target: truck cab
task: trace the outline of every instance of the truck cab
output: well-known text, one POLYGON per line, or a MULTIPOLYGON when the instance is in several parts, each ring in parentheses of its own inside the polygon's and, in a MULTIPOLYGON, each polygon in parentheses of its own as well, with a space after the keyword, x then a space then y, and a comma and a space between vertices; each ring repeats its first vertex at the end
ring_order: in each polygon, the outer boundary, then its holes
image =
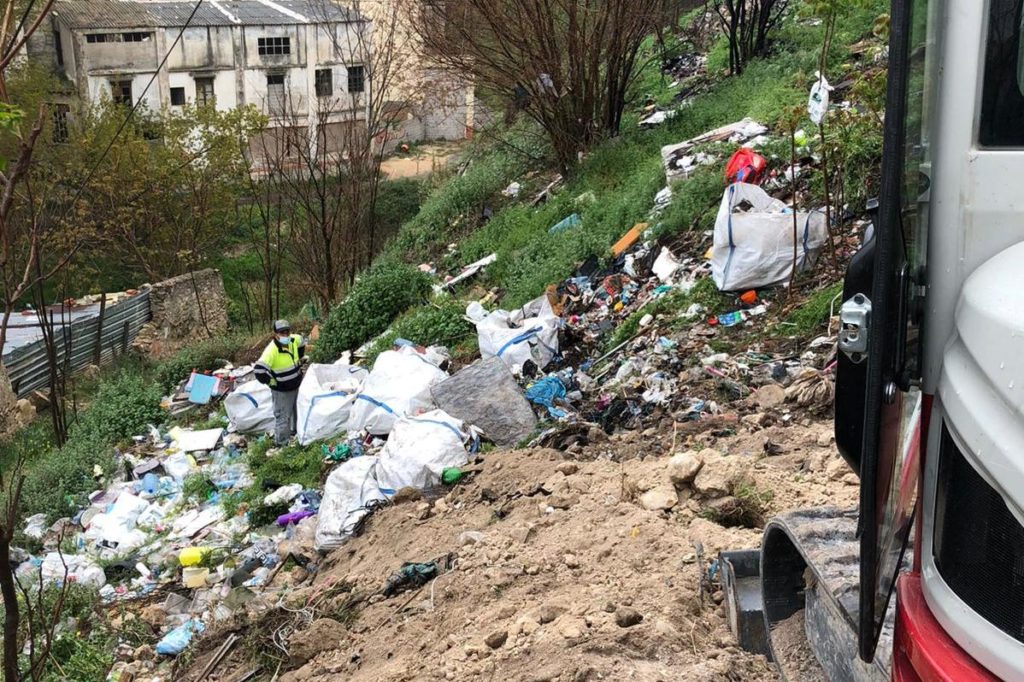
MULTIPOLYGON (((827 680, 1024 680, 1024 179, 1024 0, 893 0, 890 15, 889 67, 881 190, 874 236, 852 260, 844 284, 836 406, 836 441, 842 455, 861 479, 859 515, 811 509, 779 517, 766 527, 761 553, 761 588, 768 636, 795 613, 801 613, 808 645, 827 680)), ((804 679, 787 666, 787 651, 771 647, 784 679, 804 679)))

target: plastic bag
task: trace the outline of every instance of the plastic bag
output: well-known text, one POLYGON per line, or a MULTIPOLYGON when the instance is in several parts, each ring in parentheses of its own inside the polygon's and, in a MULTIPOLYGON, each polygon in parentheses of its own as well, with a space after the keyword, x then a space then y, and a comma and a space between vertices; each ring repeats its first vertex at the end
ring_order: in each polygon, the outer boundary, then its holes
POLYGON ((230 426, 230 430, 245 433, 274 433, 274 420, 271 389, 267 386, 256 381, 252 380, 239 385, 236 389, 225 398, 224 403, 230 426))
POLYGON ((65 573, 69 582, 93 588, 98 590, 106 584, 106 577, 102 568, 90 559, 81 555, 64 554, 62 559, 61 553, 53 552, 46 555, 40 565, 42 579, 45 584, 61 584, 65 578, 65 573))
POLYGON ((345 430, 352 431, 365 430, 374 435, 384 435, 389 433, 397 420, 404 416, 431 409, 435 406, 430 393, 430 387, 444 380, 448 375, 412 348, 406 347, 396 351, 385 351, 379 355, 361 390, 350 407, 345 430))
MULTIPOLYGON (((725 291, 754 289, 788 281, 793 265, 793 214, 786 205, 770 196, 758 186, 744 183, 735 183, 725 190, 715 223, 712 256, 712 276, 719 289, 725 291), (745 202, 753 208, 746 212, 736 212, 734 208, 745 202)), ((815 260, 827 237, 824 215, 819 211, 797 213, 796 269, 802 270, 815 260)))
MULTIPOLYGON (((497 310, 476 321, 480 351, 483 358, 495 356, 500 357, 515 375, 521 375, 525 363, 531 360, 541 369, 548 365, 558 353, 558 332, 562 321, 553 311, 547 296, 540 296, 514 312, 497 310)), ((468 315, 479 315, 479 311, 471 307, 466 309, 468 315)))
POLYGON ((372 504, 386 500, 394 491, 383 491, 378 484, 376 473, 379 459, 373 456, 364 456, 348 460, 336 468, 327 479, 319 512, 315 536, 315 548, 318 552, 339 548, 354 532, 364 517, 370 513, 372 504))
POLYGON ((565 417, 567 413, 554 405, 555 401, 564 399, 566 395, 566 388, 562 381, 556 375, 548 375, 531 384, 525 391, 525 396, 530 402, 546 407, 550 416, 557 419, 565 417))
POLYGON ((377 470, 378 486, 384 490, 396 490, 406 487, 425 488, 440 484, 442 473, 446 468, 464 466, 468 461, 466 446, 472 435, 465 430, 463 422, 440 410, 434 410, 416 417, 405 417, 397 422, 381 453, 377 470))
POLYGON ((820 125, 824 119, 828 110, 830 93, 832 88, 823 74, 816 72, 817 79, 813 85, 810 91, 808 103, 808 114, 812 122, 816 125, 820 125))
POLYGON ((355 401, 355 397, 369 373, 364 368, 343 364, 310 364, 300 387, 297 398, 298 439, 301 445, 307 445, 317 440, 334 436, 344 431, 348 420, 350 407, 355 401))
POLYGON ((672 283, 677 272, 682 264, 678 261, 667 247, 662 247, 658 257, 652 266, 652 270, 661 282, 666 283, 672 283))
POLYGON ((765 158, 747 147, 741 147, 730 157, 725 169, 725 178, 726 184, 738 182, 744 182, 752 184, 760 184, 767 168, 767 162, 765 158))
POLYGON ((25 520, 26 524, 23 532, 28 537, 36 539, 41 539, 46 532, 47 528, 47 515, 42 513, 31 516, 25 520))
POLYGON ((157 644, 155 648, 157 654, 175 656, 183 652, 189 645, 195 633, 201 633, 205 628, 204 624, 198 620, 192 619, 167 633, 157 644))
POLYGON ((143 545, 146 541, 146 535, 137 529, 137 520, 150 506, 149 502, 128 492, 122 492, 108 511, 94 516, 85 534, 86 538, 94 541, 108 548, 116 549, 119 554, 123 554, 143 545))

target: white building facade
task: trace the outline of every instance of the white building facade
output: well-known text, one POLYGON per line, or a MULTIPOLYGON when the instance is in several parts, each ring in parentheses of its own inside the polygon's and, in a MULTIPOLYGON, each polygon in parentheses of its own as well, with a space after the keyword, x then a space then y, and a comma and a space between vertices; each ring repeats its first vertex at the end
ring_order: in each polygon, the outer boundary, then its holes
POLYGON ((63 73, 83 100, 94 103, 105 96, 130 106, 140 102, 152 110, 171 109, 188 105, 213 105, 220 111, 251 104, 269 116, 270 126, 317 130, 328 145, 341 145, 346 127, 365 125, 371 24, 351 8, 342 7, 329 0, 206 0, 197 7, 195 1, 56 0, 52 14, 53 32, 45 44, 52 49, 56 69, 63 73))

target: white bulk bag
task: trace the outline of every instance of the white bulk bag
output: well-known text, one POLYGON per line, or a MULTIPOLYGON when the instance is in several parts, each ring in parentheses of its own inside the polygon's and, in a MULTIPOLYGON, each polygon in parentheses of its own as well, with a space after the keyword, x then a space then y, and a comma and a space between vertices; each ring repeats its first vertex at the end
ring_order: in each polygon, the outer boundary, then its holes
POLYGON ((229 421, 231 431, 246 433, 273 433, 275 427, 273 411, 271 389, 267 386, 255 380, 251 380, 237 386, 224 400, 225 408, 229 421))
POLYGON ((361 390, 350 407, 346 430, 351 431, 365 430, 374 435, 387 435, 397 420, 404 416, 431 409, 435 406, 429 388, 443 380, 449 375, 412 348, 405 347, 397 351, 385 351, 379 355, 361 390))
POLYGON ((480 352, 483 358, 496 356, 502 359, 515 375, 521 375, 525 363, 530 359, 541 369, 548 365, 558 353, 558 331, 561 325, 561 319, 555 315, 546 296, 540 296, 514 312, 498 310, 481 317, 479 308, 471 304, 466 313, 476 322, 480 352))
POLYGON ((347 460, 333 470, 326 482, 319 512, 315 537, 315 550, 324 551, 337 549, 351 536, 361 520, 370 512, 370 505, 388 498, 389 494, 381 490, 377 483, 376 472, 379 458, 372 456, 361 456, 347 460))
POLYGON ((404 487, 425 488, 440 484, 442 472, 447 468, 464 466, 469 460, 465 445, 472 437, 464 428, 463 422, 451 416, 442 410, 434 410, 415 417, 406 416, 396 423, 382 451, 377 471, 379 487, 396 491, 404 487))
MULTIPOLYGON (((738 291, 774 285, 788 280, 793 266, 793 214, 786 205, 770 196, 758 186, 745 183, 734 183, 725 190, 715 223, 712 257, 712 276, 720 291, 738 291), (745 202, 752 206, 747 212, 737 212, 736 208, 745 202)), ((819 211, 796 213, 797 232, 796 266, 799 271, 813 263, 827 238, 827 232, 824 215, 819 211)))
POLYGON ((311 364, 308 368, 299 389, 297 399, 297 437, 301 445, 307 445, 317 440, 334 436, 344 431, 349 417, 349 410, 368 373, 364 368, 343 364, 311 364))

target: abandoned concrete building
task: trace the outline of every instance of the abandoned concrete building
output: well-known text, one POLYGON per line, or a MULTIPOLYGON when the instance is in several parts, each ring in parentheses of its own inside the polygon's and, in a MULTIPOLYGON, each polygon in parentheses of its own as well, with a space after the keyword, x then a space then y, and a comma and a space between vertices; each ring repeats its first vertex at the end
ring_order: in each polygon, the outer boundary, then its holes
POLYGON ((342 4, 367 17, 371 22, 374 44, 387 54, 380 61, 390 60, 384 92, 379 100, 392 124, 387 134, 387 144, 393 146, 399 142, 465 139, 471 137, 474 130, 487 124, 491 115, 477 96, 474 83, 464 75, 440 66, 431 58, 415 28, 417 11, 421 4, 407 0, 337 0, 342 4))
MULTIPOLYGON (((96 102, 105 97, 131 106, 141 101, 152 110, 206 104, 224 110, 251 103, 270 117, 270 129, 318 130, 328 152, 341 151, 347 131, 353 126, 365 125, 370 51, 369 21, 353 9, 340 6, 329 0, 214 0, 198 4, 193 1, 57 0, 52 15, 52 30, 30 49, 32 59, 49 58, 83 101, 96 102)), ((252 142, 255 158, 265 154, 270 145, 252 142)))

